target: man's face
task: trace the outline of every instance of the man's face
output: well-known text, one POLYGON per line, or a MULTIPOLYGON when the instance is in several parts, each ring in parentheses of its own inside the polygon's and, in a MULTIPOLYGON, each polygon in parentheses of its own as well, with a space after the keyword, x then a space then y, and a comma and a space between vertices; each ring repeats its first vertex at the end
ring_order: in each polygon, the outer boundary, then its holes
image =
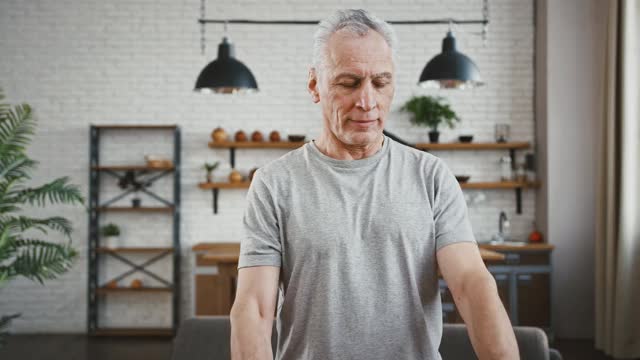
POLYGON ((391 50, 382 36, 371 29, 366 36, 361 37, 344 30, 340 30, 332 35, 327 44, 325 62, 323 69, 310 69, 308 86, 314 102, 321 103, 325 127, 342 143, 348 145, 369 145, 380 139, 394 94, 394 67, 391 50))

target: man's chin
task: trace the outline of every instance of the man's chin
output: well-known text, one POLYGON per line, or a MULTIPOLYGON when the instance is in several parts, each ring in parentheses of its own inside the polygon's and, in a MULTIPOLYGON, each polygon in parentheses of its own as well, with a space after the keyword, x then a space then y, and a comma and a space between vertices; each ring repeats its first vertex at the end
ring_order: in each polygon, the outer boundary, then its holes
POLYGON ((371 131, 361 132, 353 132, 349 134, 346 138, 348 144, 353 145, 366 145, 371 144, 377 142, 380 138, 383 130, 380 130, 375 132, 371 131))

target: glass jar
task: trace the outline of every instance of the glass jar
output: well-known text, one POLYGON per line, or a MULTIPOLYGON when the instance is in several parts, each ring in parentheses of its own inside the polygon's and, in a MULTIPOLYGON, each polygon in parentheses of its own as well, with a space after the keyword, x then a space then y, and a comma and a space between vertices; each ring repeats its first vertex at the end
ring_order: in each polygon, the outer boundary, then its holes
POLYGON ((509 141, 510 126, 507 124, 496 124, 495 127, 495 141, 498 143, 505 143, 509 141))
POLYGON ((500 177, 501 181, 511 181, 513 180, 512 169, 512 161, 510 156, 504 156, 500 158, 500 169, 501 175, 500 177))
POLYGON ((522 163, 518 165, 516 171, 516 181, 521 182, 527 182, 527 176, 524 163, 522 163))

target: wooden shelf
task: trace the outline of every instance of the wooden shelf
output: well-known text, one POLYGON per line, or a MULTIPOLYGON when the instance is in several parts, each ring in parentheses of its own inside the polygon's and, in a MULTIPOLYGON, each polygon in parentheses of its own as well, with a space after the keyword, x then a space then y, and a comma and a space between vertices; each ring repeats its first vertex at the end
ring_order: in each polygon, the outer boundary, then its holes
POLYGON ((491 244, 484 244, 480 243, 479 246, 481 249, 485 249, 495 251, 548 251, 553 250, 556 246, 546 243, 526 243, 522 245, 498 244, 493 245, 491 244))
POLYGON ((540 182, 518 182, 510 181, 508 182, 475 182, 460 183, 461 188, 466 189, 507 189, 530 188, 540 188, 540 182))
POLYGON ((169 287, 147 287, 135 288, 125 287, 109 288, 104 286, 100 287, 96 290, 98 294, 111 293, 135 292, 156 293, 169 293, 173 292, 173 288, 169 287))
POLYGON ((171 247, 126 247, 112 248, 100 247, 95 250, 99 253, 147 253, 168 252, 172 252, 175 250, 171 247))
POLYGON ((417 149, 428 150, 498 150, 509 149, 513 150, 518 149, 526 149, 530 147, 530 142, 519 142, 497 143, 464 143, 456 142, 454 143, 419 143, 415 145, 417 149))
MULTIPOLYGON (((415 148, 428 151, 433 150, 508 150, 513 163, 515 163, 515 151, 521 149, 528 149, 532 145, 528 142, 484 143, 472 143, 453 142, 451 143, 420 143, 413 145, 415 148)), ((212 141, 208 143, 209 148, 224 149, 229 149, 230 153, 230 163, 233 169, 235 166, 235 150, 240 148, 249 149, 264 149, 268 148, 287 149, 294 149, 304 145, 307 142, 291 142, 287 141, 275 142, 256 142, 248 141, 242 142, 230 141, 216 142, 212 141)), ((540 182, 468 182, 466 183, 460 183, 461 188, 466 189, 511 189, 515 190, 516 196, 516 211, 519 215, 522 210, 522 197, 521 193, 523 189, 531 189, 540 187, 540 182)), ((250 187, 250 181, 240 183, 216 182, 198 184, 199 189, 212 190, 213 194, 213 213, 217 214, 218 195, 219 189, 245 189, 250 187)))
POLYGON ((210 189, 246 189, 250 187, 251 181, 244 181, 239 183, 221 182, 209 182, 199 183, 198 186, 201 189, 209 190, 210 189))
POLYGON ((174 208, 171 206, 169 207, 98 207, 96 211, 103 212, 146 212, 144 213, 151 212, 173 212, 174 208))
POLYGON ((174 170, 174 166, 153 167, 145 165, 122 165, 120 166, 91 166, 92 170, 103 171, 157 171, 174 170))
POLYGON ((173 123, 149 123, 133 120, 119 122, 108 122, 90 125, 89 138, 89 217, 87 306, 87 331, 89 335, 108 336, 175 336, 180 320, 181 279, 180 232, 175 231, 164 234, 168 239, 152 243, 142 242, 125 242, 109 248, 100 235, 100 224, 114 214, 126 222, 137 221, 139 217, 162 217, 162 221, 176 229, 180 227, 180 186, 180 175, 182 147, 180 125, 173 123), (102 323, 105 302, 124 304, 134 309, 148 307, 147 297, 161 298, 170 310, 169 321, 142 325, 134 319, 123 318, 123 323, 110 325, 102 323), (163 148, 166 156, 152 158, 148 156, 130 162, 124 158, 101 161, 103 150, 100 145, 104 140, 114 139, 124 149, 131 144, 151 142, 163 148), (129 276, 135 277, 136 273, 154 279, 135 288, 130 287, 129 276), (156 188, 155 183, 169 178, 172 186, 156 188), (105 189, 100 184, 105 182, 111 183, 116 190, 103 194, 105 189), (152 140, 159 137, 165 140, 157 144, 152 140), (126 303, 134 297, 141 301, 126 303), (136 200, 137 195, 143 196, 141 200, 136 200), (161 263, 161 269, 153 266, 161 263), (127 198, 133 195, 132 202, 127 198), (102 277, 106 272, 109 278, 102 277))
MULTIPOLYGON (((461 188, 474 189, 505 189, 528 188, 538 188, 541 184, 538 182, 530 182, 526 183, 520 182, 469 182, 465 183, 460 183, 461 188)), ((251 181, 245 181, 240 183, 214 183, 216 182, 208 183, 199 183, 198 186, 201 189, 242 189, 249 188, 251 181)))
POLYGON ((178 126, 174 124, 164 125, 155 125, 133 124, 104 124, 102 125, 94 125, 95 128, 102 129, 135 129, 154 130, 152 129, 161 130, 175 130, 178 126))
POLYGON ((99 336, 173 336, 173 329, 169 328, 102 328, 94 330, 92 335, 99 336))
POLYGON ((307 143, 303 141, 301 142, 280 141, 278 142, 270 142, 266 141, 260 142, 247 141, 243 142, 228 141, 220 142, 215 142, 211 141, 209 144, 209 148, 219 148, 228 149, 235 148, 239 149, 243 148, 248 149, 254 149, 258 148, 265 149, 293 149, 298 148, 307 143))
MULTIPOLYGON (((532 189, 541 187, 539 182, 519 182, 513 181, 505 182, 499 181, 501 182, 472 182, 460 183, 460 187, 463 189, 484 189, 488 190, 493 189, 516 189, 516 194, 517 214, 521 213, 521 193, 522 189, 532 189)), ((219 189, 248 189, 251 183, 250 180, 238 183, 220 182, 201 183, 197 184, 200 189, 209 190, 213 190, 213 206, 214 214, 217 214, 217 209, 218 193, 219 189)))

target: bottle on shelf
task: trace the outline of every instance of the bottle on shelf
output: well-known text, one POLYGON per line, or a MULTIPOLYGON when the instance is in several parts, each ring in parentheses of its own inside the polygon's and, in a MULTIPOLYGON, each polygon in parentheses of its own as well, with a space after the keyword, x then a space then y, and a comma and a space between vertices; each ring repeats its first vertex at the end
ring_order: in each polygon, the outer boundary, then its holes
POLYGON ((512 181, 513 179, 512 168, 512 162, 511 157, 507 156, 504 156, 500 158, 501 181, 512 181))
POLYGON ((524 163, 522 163, 518 165, 516 169, 516 181, 521 182, 526 182, 527 180, 527 176, 524 163))
POLYGON ((527 181, 532 182, 536 181, 536 172, 535 159, 535 155, 532 153, 528 153, 525 155, 526 173, 527 181))
POLYGON ((542 243, 544 239, 542 233, 537 230, 536 222, 535 221, 531 224, 533 225, 533 229, 529 235, 528 238, 529 242, 534 243, 542 243))

